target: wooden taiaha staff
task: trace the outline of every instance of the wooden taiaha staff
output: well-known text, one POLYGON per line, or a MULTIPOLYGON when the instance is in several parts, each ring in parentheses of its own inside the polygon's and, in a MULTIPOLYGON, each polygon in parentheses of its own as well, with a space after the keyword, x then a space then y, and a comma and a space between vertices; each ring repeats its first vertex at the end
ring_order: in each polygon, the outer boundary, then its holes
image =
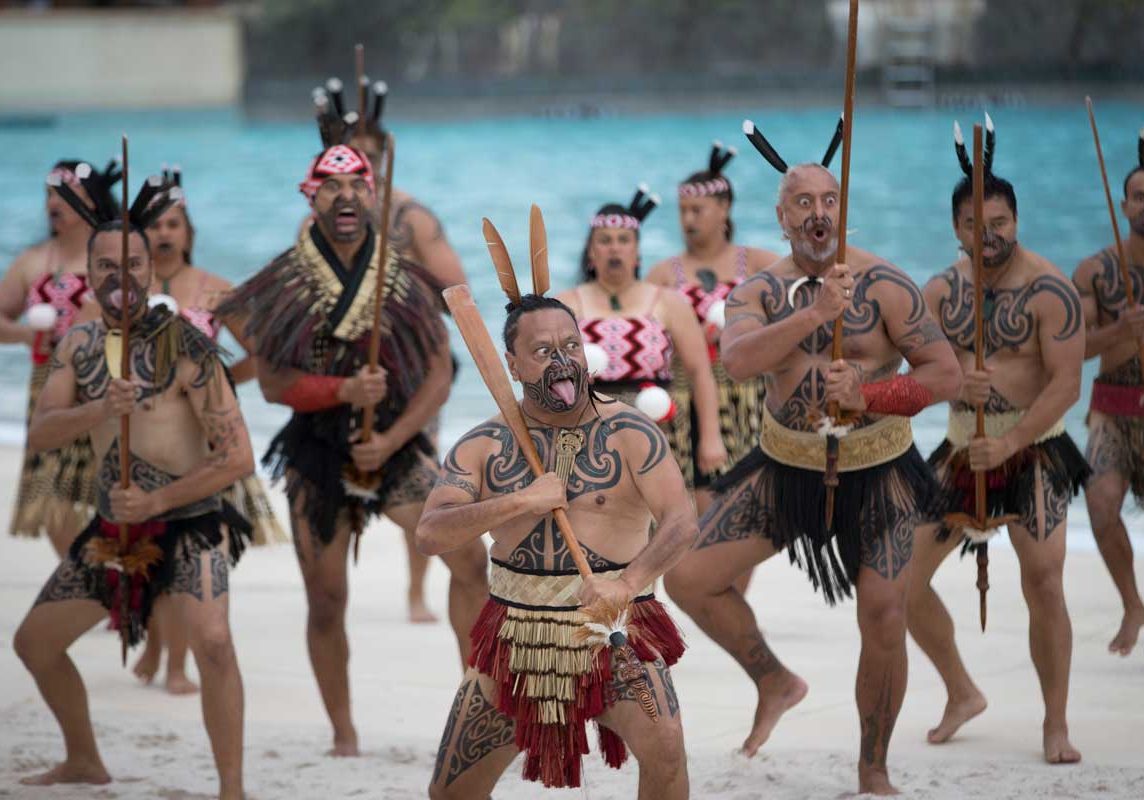
MULTIPOLYGON (((984 244, 984 171, 982 126, 978 123, 974 128, 972 177, 974 226, 973 236, 974 333, 975 369, 979 372, 985 371, 984 312, 984 298, 985 282, 983 248, 984 244)), ((977 535, 969 537, 976 543, 977 587, 979 593, 979 614, 981 629, 985 631, 987 618, 988 566, 988 539, 998 527, 1015 519, 1014 514, 990 519, 987 506, 987 470, 974 470, 974 490, 975 512, 972 517, 961 512, 946 515, 946 523, 951 529, 960 531, 964 534, 971 530, 977 535)), ((976 403, 975 438, 986 438, 985 413, 985 402, 976 403)))
MULTIPOLYGON (((858 10, 859 0, 850 0, 849 11, 846 72, 844 97, 842 158, 839 205, 838 242, 836 263, 845 263, 852 133, 855 84, 858 10)), ((838 471, 839 437, 828 433, 826 440, 826 462, 824 474, 824 483, 826 487, 826 503, 825 512, 826 528, 830 530, 833 524, 835 491, 839 483, 838 471)), ((833 321, 831 362, 843 359, 844 312, 833 321)), ((840 406, 836 400, 828 404, 827 412, 830 425, 837 425, 840 418, 840 406)))
MULTIPOLYGON (((1107 172, 1094 113, 1094 105, 1091 97, 1086 96, 1086 106, 1101 174, 1105 195, 1113 230, 1117 252, 1120 276, 1125 286, 1126 304, 1126 310, 1131 310, 1136 304, 1137 300, 1121 235, 1108 179, 1107 172)), ((1139 351, 1140 362, 1144 366, 1144 339, 1138 339, 1137 343, 1139 351)))
MULTIPOLYGON (((121 347, 119 371, 121 380, 131 381, 130 340, 131 305, 129 301, 129 241, 130 237, 128 139, 127 134, 122 134, 122 242, 120 272, 120 327, 121 347)), ((129 610, 131 587, 129 576, 124 571, 120 576, 120 619, 121 661, 126 665, 129 642, 129 610)), ((130 413, 120 416, 120 486, 125 489, 130 488, 130 413)), ((129 523, 121 522, 119 528, 119 552, 121 560, 126 555, 129 545, 129 523)))
POLYGON ((366 127, 366 115, 367 81, 365 75, 365 60, 363 44, 359 43, 355 45, 355 69, 357 88, 357 97, 358 119, 356 125, 356 131, 358 135, 364 134, 366 127))
MULTIPOLYGON (((382 198, 379 249, 380 253, 373 299, 373 317, 366 364, 370 373, 378 373, 381 332, 382 312, 384 301, 384 288, 387 270, 390 233, 389 219, 392 197, 392 180, 394 160, 395 138, 391 133, 386 133, 384 165, 385 173, 382 198)), ((358 442, 367 442, 372 435, 375 421, 376 405, 370 404, 363 408, 358 442)), ((371 483, 369 476, 360 474, 354 469, 350 481, 365 488, 371 483)), ((353 552, 355 565, 358 561, 360 548, 360 533, 355 537, 353 552)))

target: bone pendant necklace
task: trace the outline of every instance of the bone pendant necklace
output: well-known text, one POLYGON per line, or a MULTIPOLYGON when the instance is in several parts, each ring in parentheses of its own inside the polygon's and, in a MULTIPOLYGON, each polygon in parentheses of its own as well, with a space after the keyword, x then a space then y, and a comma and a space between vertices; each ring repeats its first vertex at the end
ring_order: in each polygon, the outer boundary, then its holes
POLYGON ((583 448, 586 438, 583 431, 579 427, 571 429, 560 429, 557 434, 555 443, 556 455, 555 471, 557 475, 566 486, 570 478, 576 457, 583 448))

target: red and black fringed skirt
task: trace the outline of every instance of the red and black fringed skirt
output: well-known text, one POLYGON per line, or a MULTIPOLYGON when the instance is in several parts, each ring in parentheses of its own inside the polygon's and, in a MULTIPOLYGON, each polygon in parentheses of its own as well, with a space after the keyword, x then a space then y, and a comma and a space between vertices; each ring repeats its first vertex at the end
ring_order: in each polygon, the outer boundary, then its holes
MULTIPOLYGON (((588 754, 587 723, 603 714, 616 702, 611 649, 587 644, 577 636, 586 619, 574 601, 582 581, 577 574, 524 571, 494 559, 490 579, 490 597, 471 633, 473 649, 469 665, 496 681, 496 708, 515 722, 515 744, 525 755, 523 778, 552 787, 580 787, 583 755, 588 754)), ((649 663, 661 657, 669 667, 678 661, 685 647, 679 630, 649 588, 631 604, 627 633, 629 643, 642 662, 649 663)), ((600 749, 607 764, 618 769, 628 757, 624 743, 615 732, 598 723, 600 749)))
MULTIPOLYGON (((1038 539, 1046 537, 1064 518, 1070 500, 1077 495, 1091 473, 1090 466, 1069 435, 1063 433, 1034 444, 1017 453, 999 467, 986 472, 987 514, 992 518, 1015 514, 1016 521, 1038 539), (1037 491, 1038 479, 1042 490, 1037 491)), ((946 514, 960 512, 975 515, 975 474, 970 468, 967 448, 957 448, 946 438, 927 460, 938 478, 940 488, 933 505, 931 519, 940 523, 938 541, 946 541, 954 532, 943 520, 946 514)), ((976 549, 967 539, 963 552, 976 549)))
POLYGON ((110 613, 112 630, 126 629, 128 645, 133 646, 144 640, 155 599, 172 588, 176 581, 180 563, 197 560, 203 552, 216 548, 226 540, 230 565, 236 565, 251 537, 251 525, 233 506, 224 502, 220 510, 182 519, 156 520, 129 526, 127 548, 120 548, 120 525, 96 516, 72 544, 68 557, 83 580, 90 597, 103 605, 110 613))

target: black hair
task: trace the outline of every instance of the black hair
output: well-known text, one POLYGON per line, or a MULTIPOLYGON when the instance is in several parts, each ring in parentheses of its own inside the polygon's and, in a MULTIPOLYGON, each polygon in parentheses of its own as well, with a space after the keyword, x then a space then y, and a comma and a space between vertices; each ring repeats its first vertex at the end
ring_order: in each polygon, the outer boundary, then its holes
MULTIPOLYGON (((728 187, 727 191, 710 194, 705 196, 727 200, 729 208, 733 203, 733 188, 729 179, 721 173, 715 173, 708 170, 704 170, 690 174, 685 180, 685 184, 706 182, 720 179, 724 181, 728 187)), ((728 213, 724 231, 726 241, 733 241, 734 225, 728 213)))
POLYGON ((1137 174, 1144 173, 1144 164, 1132 168, 1125 178, 1123 186, 1124 195, 1124 199, 1128 199, 1128 186, 1130 182, 1137 174))
POLYGON ((503 339, 506 350, 511 353, 515 353, 515 345, 520 319, 523 315, 537 311, 557 309, 566 312, 575 323, 576 316, 572 309, 558 299, 532 293, 522 296, 519 303, 509 302, 506 306, 507 316, 503 330, 503 339))
MULTIPOLYGON (((96 209, 107 209, 116 208, 116 202, 112 190, 114 186, 121 178, 122 174, 117 162, 111 160, 102 172, 91 168, 86 178, 81 180, 81 184, 96 209)), ((62 159, 53 164, 52 170, 66 170, 75 174, 82 163, 88 163, 74 159, 62 159)))
MULTIPOLYGON (((589 282, 596 279, 597 275, 596 269, 591 263, 589 254, 592 236, 594 229, 590 227, 582 252, 580 260, 581 282, 589 282)), ((631 213, 629 207, 616 203, 609 203, 602 206, 597 210, 596 215, 627 215, 631 213)), ((640 236, 639 229, 631 229, 635 236, 638 244, 640 236)), ((636 272, 636 277, 639 278, 639 267, 637 263, 636 272)))
MULTIPOLYGON (((986 200, 996 197, 1001 197, 1007 201, 1015 219, 1017 216, 1017 201, 1014 188, 1010 182, 1005 179, 990 173, 986 173, 983 182, 983 195, 986 200)), ((973 193, 973 182, 971 177, 967 176, 961 179, 955 187, 952 196, 952 216, 956 225, 961 207, 967 200, 971 201, 973 193)))
MULTIPOLYGON (((105 233, 122 231, 123 227, 121 218, 101 223, 94 228, 89 237, 87 245, 87 252, 89 259, 92 251, 95 239, 98 235, 105 233)), ((144 246, 150 261, 150 241, 145 230, 134 224, 129 224, 129 230, 130 234, 138 234, 143 240, 144 246)))

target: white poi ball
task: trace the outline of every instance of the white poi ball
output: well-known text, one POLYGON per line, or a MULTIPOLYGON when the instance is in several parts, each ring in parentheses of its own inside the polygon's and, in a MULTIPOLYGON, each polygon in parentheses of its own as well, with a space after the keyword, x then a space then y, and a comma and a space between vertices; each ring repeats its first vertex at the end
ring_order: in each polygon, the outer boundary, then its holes
POLYGON ((151 309, 161 306, 165 306, 173 314, 177 314, 179 310, 178 303, 172 295, 160 293, 149 295, 148 302, 148 307, 151 309))
POLYGON ((38 303, 31 306, 27 311, 27 318, 29 326, 37 331, 46 331, 51 329, 55 326, 58 316, 56 308, 53 305, 45 303, 38 303))
POLYGON ((655 422, 660 423, 668 421, 674 416, 675 406, 668 392, 664 389, 655 385, 647 385, 640 390, 635 399, 635 407, 655 422))
POLYGON ((600 345, 593 343, 586 343, 584 346, 584 353, 586 360, 589 375, 595 376, 604 371, 609 365, 609 358, 605 349, 600 345))
POLYGON ((725 312, 726 304, 724 300, 718 300, 711 304, 706 315, 706 322, 721 331, 725 326, 726 316, 725 312))

